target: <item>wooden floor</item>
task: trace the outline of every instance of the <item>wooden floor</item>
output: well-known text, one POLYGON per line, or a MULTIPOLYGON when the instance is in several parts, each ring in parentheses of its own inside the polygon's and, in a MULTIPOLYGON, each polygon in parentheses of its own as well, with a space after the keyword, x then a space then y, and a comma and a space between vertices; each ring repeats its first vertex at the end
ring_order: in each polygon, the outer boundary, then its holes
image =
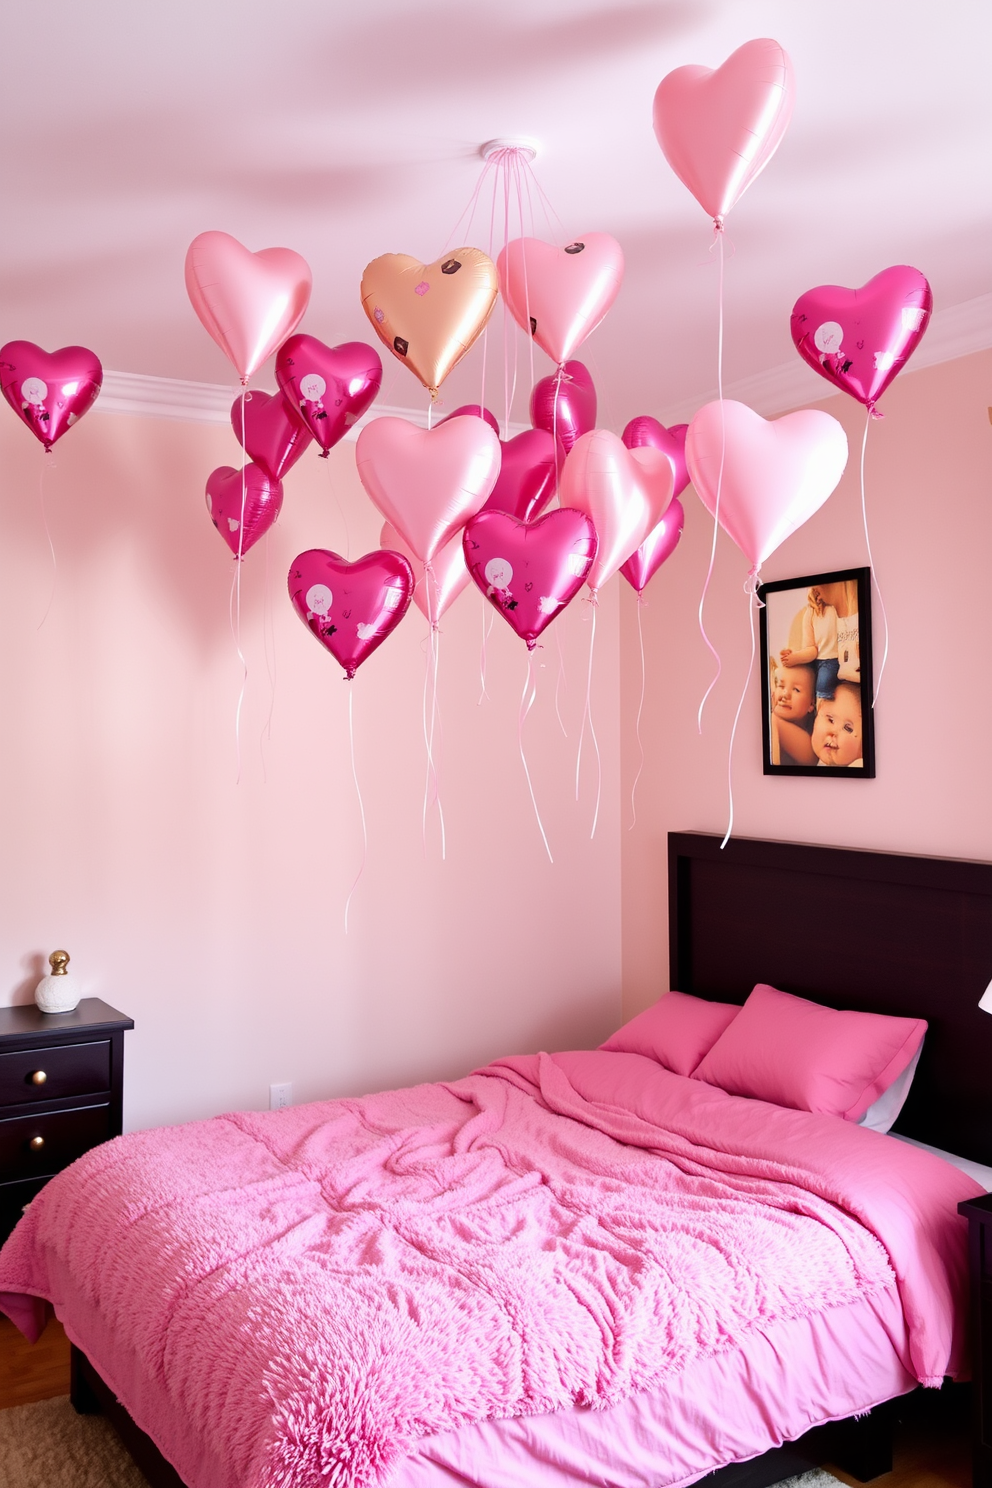
MULTIPOLYGON (((957 1393, 950 1396, 922 1390, 904 1401, 897 1430, 895 1471, 875 1480, 879 1488, 971 1488, 970 1457, 966 1400, 957 1393)), ((69 1346, 60 1324, 52 1319, 38 1343, 30 1347, 5 1316, 0 1316, 0 1409, 69 1393, 69 1346)), ((837 1471, 838 1478, 845 1484, 855 1485, 855 1480, 837 1471)))

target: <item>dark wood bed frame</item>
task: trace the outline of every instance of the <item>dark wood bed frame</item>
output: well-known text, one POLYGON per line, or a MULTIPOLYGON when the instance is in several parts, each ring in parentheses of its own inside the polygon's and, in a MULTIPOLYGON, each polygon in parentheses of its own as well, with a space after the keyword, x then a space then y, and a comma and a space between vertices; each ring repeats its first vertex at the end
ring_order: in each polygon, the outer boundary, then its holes
MULTIPOLYGON (((733 838, 722 851, 718 836, 683 832, 668 837, 670 986, 714 1000, 742 1002, 758 980, 839 1008, 925 1017, 930 1025, 912 1090, 895 1130, 992 1166, 992 1017, 979 1009, 978 1002, 992 976, 992 864, 733 838)), ((825 1425, 754 1460, 719 1468, 702 1480, 706 1488, 763 1488, 829 1460, 864 1482, 891 1469, 892 1401, 858 1419, 825 1425)), ((185 1488, 177 1473, 133 1421, 83 1353, 72 1348, 72 1401, 79 1412, 104 1412, 153 1488, 185 1488)))

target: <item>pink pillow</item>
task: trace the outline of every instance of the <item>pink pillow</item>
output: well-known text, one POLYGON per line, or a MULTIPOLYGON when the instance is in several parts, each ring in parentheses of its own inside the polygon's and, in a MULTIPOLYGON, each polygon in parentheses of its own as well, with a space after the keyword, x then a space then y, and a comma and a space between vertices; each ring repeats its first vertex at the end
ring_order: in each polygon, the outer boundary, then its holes
POLYGON ((639 1053, 653 1059, 675 1073, 688 1077, 740 1011, 740 1006, 710 1001, 670 990, 651 1007, 621 1027, 600 1048, 607 1051, 639 1053))
POLYGON ((771 1102, 780 1106, 832 1114, 857 1122, 912 1060, 928 1027, 924 1020, 835 1010, 758 983, 737 1016, 707 1054, 692 1076, 731 1093, 771 1102))

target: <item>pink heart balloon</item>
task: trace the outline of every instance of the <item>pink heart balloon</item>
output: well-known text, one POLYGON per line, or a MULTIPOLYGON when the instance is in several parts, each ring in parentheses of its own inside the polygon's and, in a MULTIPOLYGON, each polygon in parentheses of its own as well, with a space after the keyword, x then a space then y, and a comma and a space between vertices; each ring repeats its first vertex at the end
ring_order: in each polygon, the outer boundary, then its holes
POLYGON ((278 516, 283 501, 283 491, 280 483, 255 464, 248 464, 241 471, 228 466, 216 468, 208 478, 206 485, 206 504, 213 523, 236 558, 243 557, 249 550, 270 528, 278 516))
POLYGON ((673 553, 681 537, 684 525, 684 511, 680 501, 674 497, 664 516, 644 541, 621 567, 620 571, 639 595, 659 568, 673 553))
POLYGON ((698 495, 712 515, 716 512, 719 483, 719 523, 757 570, 775 549, 825 502, 842 477, 848 454, 847 436, 838 421, 820 410, 801 410, 768 422, 742 403, 726 400, 722 410, 718 400, 702 406, 690 423, 686 443, 687 466, 698 495))
POLYGON ((467 523, 463 536, 465 559, 471 576, 481 591, 532 651, 539 636, 575 595, 586 580, 597 549, 597 535, 591 519, 583 512, 563 507, 527 524, 498 511, 481 512, 467 523))
POLYGON ((539 428, 524 431, 509 441, 501 442, 501 463, 497 481, 482 510, 500 511, 523 521, 530 521, 539 516, 554 496, 556 481, 555 445, 552 436, 539 428))
POLYGON ((311 442, 311 436, 289 403, 281 393, 273 395, 258 390, 236 397, 231 410, 231 423, 235 435, 250 459, 274 480, 279 480, 297 462, 311 442))
POLYGON ((415 579, 408 560, 398 552, 375 550, 351 563, 330 550, 312 549, 297 555, 289 569, 288 584, 291 601, 304 624, 345 670, 347 680, 352 680, 358 667, 368 658, 398 625, 409 607, 415 579))
POLYGON ((593 522, 599 541, 596 557, 587 579, 593 594, 628 560, 663 516, 672 499, 674 473, 671 461, 660 451, 647 446, 628 450, 616 434, 599 428, 582 436, 566 459, 561 484, 561 504, 587 512, 593 522))
POLYGON ((95 354, 83 347, 69 346, 51 353, 28 341, 10 341, 0 348, 0 389, 13 410, 49 452, 61 435, 87 412, 99 394, 102 383, 102 366, 95 354))
POLYGON ((470 581, 464 558, 461 535, 457 534, 434 555, 429 572, 408 546, 400 534, 388 522, 383 525, 380 540, 382 548, 399 552, 408 559, 415 578, 413 600, 434 628, 451 604, 467 586, 470 581))
POLYGON ((794 76, 791 61, 781 46, 772 39, 756 39, 743 44, 716 70, 694 65, 680 67, 663 78, 655 94, 653 116, 656 136, 669 165, 711 217, 719 224, 772 157, 789 125, 794 99, 794 76))
POLYGON ((871 409, 915 349, 927 328, 933 304, 929 283, 920 271, 908 266, 894 266, 882 271, 857 290, 831 285, 818 286, 802 295, 793 309, 790 329, 795 346, 805 361, 832 384, 871 409))
POLYGON ((381 388, 382 364, 376 351, 365 343, 351 342, 332 348, 306 333, 292 336, 279 348, 275 366, 276 378, 284 396, 293 406, 325 456, 370 406, 381 388))
POLYGON ((455 417, 470 415, 482 418, 498 436, 500 431, 498 419, 491 411, 479 405, 462 405, 437 423, 445 423, 455 417))
POLYGON ((592 378, 584 364, 576 360, 566 362, 561 376, 556 372, 538 381, 532 391, 530 406, 531 419, 534 427, 556 436, 566 455, 581 436, 595 428, 597 412, 597 397, 592 378))
POLYGON ((308 306, 313 278, 304 258, 286 248, 266 248, 254 254, 229 234, 210 230, 197 236, 190 245, 185 260, 185 283, 191 303, 202 324, 235 366, 244 384, 298 324, 308 306))
POLYGON ((674 497, 678 497, 690 482, 685 459, 685 444, 688 424, 680 424, 667 428, 652 416, 638 416, 631 420, 624 429, 621 438, 626 448, 653 447, 667 454, 673 465, 675 479, 674 486, 674 497))
POLYGON ((356 449, 356 462, 361 482, 381 514, 402 536, 415 555, 426 564, 485 503, 498 477, 501 445, 491 428, 480 418, 461 415, 428 431, 398 417, 380 417, 367 424, 359 436, 356 449))
POLYGON ((624 269, 623 253, 619 243, 607 233, 591 233, 561 249, 541 240, 526 237, 509 241, 497 260, 500 290, 513 317, 559 365, 565 362, 606 315, 621 287, 624 269))

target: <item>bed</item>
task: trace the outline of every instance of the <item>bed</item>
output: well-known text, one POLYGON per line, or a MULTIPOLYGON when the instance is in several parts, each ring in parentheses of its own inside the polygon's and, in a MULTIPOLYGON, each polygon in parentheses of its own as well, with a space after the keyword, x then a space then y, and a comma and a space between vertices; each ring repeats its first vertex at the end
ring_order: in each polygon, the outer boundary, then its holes
MULTIPOLYGON (((80 1409, 106 1408, 155 1488, 308 1488, 319 1483, 420 1488, 598 1485, 760 1488, 830 1457, 864 1480, 886 1469, 886 1401, 963 1369, 964 1233, 954 1207, 978 1187, 932 1154, 833 1118, 771 1107, 659 1069, 637 1053, 581 1051, 500 1061, 460 1082, 280 1113, 245 1114, 106 1144, 47 1187, 0 1256, 2 1306, 29 1331, 52 1299, 73 1343, 73 1397, 80 1409), (801 1294, 789 1269, 796 1249, 805 1253, 801 1294), (264 1278, 246 1236, 265 1236, 264 1278)), ((804 846, 675 834, 669 840, 671 986, 713 1002, 743 1003, 757 981, 836 1007, 928 1019, 929 1033, 898 1128, 906 1138, 992 1164, 992 1109, 986 1095, 992 1020, 977 1007, 992 970, 992 865, 804 846), (816 904, 820 963, 779 930, 807 915, 816 904), (841 926, 824 965, 822 925, 841 926)))

